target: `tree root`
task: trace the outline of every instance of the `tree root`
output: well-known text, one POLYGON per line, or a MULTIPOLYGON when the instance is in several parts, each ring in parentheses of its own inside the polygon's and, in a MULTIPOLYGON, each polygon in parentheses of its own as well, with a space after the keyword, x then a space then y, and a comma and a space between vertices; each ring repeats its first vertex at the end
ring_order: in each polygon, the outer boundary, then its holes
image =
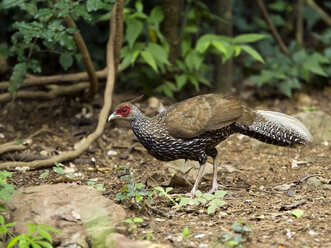
MULTIPOLYGON (((78 72, 80 73, 63 74, 59 75, 45 76, 36 77, 38 76, 32 76, 24 80, 22 85, 21 88, 51 84, 63 82, 74 82, 87 81, 89 78, 87 72, 78 72)), ((96 77, 99 79, 103 79, 107 77, 107 68, 104 69, 96 72, 96 77)), ((9 86, 9 82, 5 81, 6 82, 0 82, 0 90, 7 90, 9 86)))
MULTIPOLYGON (((50 100, 55 98, 59 96, 67 95, 71 95, 77 92, 82 91, 88 88, 90 83, 86 82, 82 82, 80 83, 68 86, 62 86, 50 87, 52 88, 49 92, 43 91, 30 91, 26 90, 22 91, 18 91, 15 96, 15 99, 23 98, 27 99, 46 100, 50 100)), ((13 97, 8 93, 2 93, 4 94, 0 94, 0 103, 9 101, 13 97)))
POLYGON ((27 139, 22 142, 14 141, 3 144, 0 145, 0 154, 1 154, 12 151, 20 151, 28 149, 31 145, 32 144, 32 140, 31 139, 27 139))
MULTIPOLYGON (((107 45, 107 70, 108 68, 107 81, 104 96, 104 104, 100 112, 99 116, 99 120, 95 131, 75 144, 73 151, 69 151, 61 152, 60 154, 44 160, 37 160, 29 162, 5 162, 0 164, 0 170, 5 169, 12 170, 18 167, 27 167, 30 169, 35 169, 44 168, 48 167, 53 166, 54 162, 61 162, 71 160, 77 157, 90 147, 89 146, 102 134, 104 129, 111 106, 112 98, 112 94, 114 86, 116 73, 115 72, 115 67, 114 48, 115 40, 119 37, 116 37, 116 31, 117 27, 116 22, 116 17, 120 15, 121 17, 123 14, 122 7, 124 4, 124 0, 118 0, 114 5, 113 9, 113 13, 110 20, 110 36, 107 45)), ((121 44, 122 42, 116 40, 116 44, 121 44)))

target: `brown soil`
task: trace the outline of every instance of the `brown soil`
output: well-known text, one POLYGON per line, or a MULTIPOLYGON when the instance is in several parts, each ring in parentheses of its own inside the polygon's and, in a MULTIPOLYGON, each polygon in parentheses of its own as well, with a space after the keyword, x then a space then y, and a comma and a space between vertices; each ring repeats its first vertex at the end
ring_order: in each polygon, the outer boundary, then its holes
MULTIPOLYGON (((229 165, 238 170, 232 173, 226 172, 220 173, 218 179, 224 186, 228 193, 225 198, 226 204, 213 215, 208 215, 206 206, 187 207, 180 211, 164 197, 153 197, 154 204, 137 204, 130 200, 120 203, 126 210, 129 218, 140 217, 146 220, 130 233, 125 234, 135 239, 143 238, 150 229, 158 242, 169 244, 175 247, 210 247, 223 247, 221 239, 224 234, 233 234, 232 224, 239 220, 251 227, 251 232, 244 236, 242 247, 331 247, 331 226, 330 215, 331 191, 308 185, 305 180, 293 187, 293 190, 277 191, 273 187, 294 182, 307 175, 319 175, 327 179, 331 178, 331 160, 330 145, 316 144, 302 148, 292 149, 252 143, 250 138, 234 135, 219 146, 222 157, 222 164, 229 165), (305 212, 301 218, 296 218, 289 213, 293 210, 280 210, 282 205, 294 203, 303 200, 304 204, 297 207, 305 212), (185 226, 189 227, 190 233, 194 236, 180 238, 185 226), (292 169, 292 160, 307 162, 292 169)), ((1 123, 0 132, 5 135, 0 143, 26 137, 42 128, 48 130, 34 137, 31 149, 23 153, 50 156, 64 150, 72 149, 73 144, 94 130, 101 104, 96 100, 92 107, 94 112, 91 119, 79 122, 75 115, 81 112, 82 105, 74 100, 60 99, 50 102, 16 101, 7 118, 1 123)), ((128 171, 115 169, 120 166, 128 166, 136 181, 146 182, 149 176, 158 173, 164 181, 172 177, 162 166, 163 162, 157 161, 144 150, 126 124, 121 122, 115 129, 109 124, 101 137, 82 155, 74 161, 63 163, 67 166, 74 165, 77 172, 82 173, 82 177, 75 178, 76 184, 86 184, 91 179, 97 178, 99 183, 103 183, 106 190, 103 194, 112 200, 129 181, 120 177, 128 171), (117 151, 118 155, 106 155, 109 150, 117 151), (95 164, 90 160, 95 158, 95 164)), ((16 171, 10 181, 18 188, 42 184, 50 184, 62 181, 56 173, 50 169, 50 175, 44 179, 38 178, 44 170, 21 172, 16 171)), ((300 104, 287 100, 266 100, 258 102, 249 102, 242 96, 243 101, 261 108, 280 111, 289 114, 294 114, 300 111, 300 104)), ((331 114, 329 95, 318 92, 311 95, 312 102, 318 109, 331 114)), ((211 177, 206 177, 200 186, 202 192, 208 191, 211 186, 211 177)), ((191 189, 176 187, 172 193, 185 193, 191 189)), ((8 155, 5 160, 13 160, 8 155)), ((146 107, 143 103, 142 108, 146 107)))

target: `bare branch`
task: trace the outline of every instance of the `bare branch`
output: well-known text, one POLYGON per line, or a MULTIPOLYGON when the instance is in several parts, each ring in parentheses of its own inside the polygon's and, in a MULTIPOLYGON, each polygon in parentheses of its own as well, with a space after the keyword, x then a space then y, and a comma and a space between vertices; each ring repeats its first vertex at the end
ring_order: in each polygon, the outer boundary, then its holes
POLYGON ((269 27, 278 44, 279 45, 281 50, 285 55, 289 56, 288 50, 285 44, 281 38, 278 32, 270 18, 267 10, 264 4, 263 0, 256 0, 256 1, 261 12, 269 27))
MULTIPOLYGON (((21 87, 21 88, 35 86, 51 84, 55 83, 68 82, 74 82, 87 81, 89 78, 87 72, 78 72, 80 73, 63 74, 59 75, 45 76, 32 76, 28 78, 25 79, 21 87)), ((96 72, 97 79, 101 79, 106 78, 107 74, 107 68, 104 69, 96 72)), ((4 81, 6 82, 0 82, 0 90, 4 90, 8 89, 9 85, 9 82, 4 81)))
MULTIPOLYGON (((86 70, 89 76, 90 85, 89 92, 89 100, 92 100, 98 88, 98 80, 96 76, 95 70, 89 53, 86 45, 80 33, 73 33, 73 36, 80 51, 82 55, 82 59, 86 70)), ((71 18, 69 14, 65 19, 68 26, 68 27, 72 27, 76 28, 76 25, 72 18, 71 18)))
POLYGON ((327 25, 331 27, 331 17, 317 4, 316 4, 314 0, 306 0, 307 4, 312 8, 320 15, 322 19, 327 25))

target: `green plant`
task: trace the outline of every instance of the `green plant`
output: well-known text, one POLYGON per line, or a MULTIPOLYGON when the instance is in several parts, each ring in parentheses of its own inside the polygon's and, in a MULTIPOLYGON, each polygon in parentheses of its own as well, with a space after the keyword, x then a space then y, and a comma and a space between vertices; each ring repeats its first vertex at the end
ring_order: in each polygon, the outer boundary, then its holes
POLYGON ((177 202, 170 196, 172 195, 169 195, 169 192, 174 188, 170 187, 167 187, 164 191, 164 189, 165 188, 158 186, 154 188, 155 191, 159 191, 159 196, 162 196, 160 197, 164 196, 175 205, 178 206, 179 206, 177 202))
POLYGON ((191 237, 194 235, 192 234, 191 234, 188 226, 185 226, 181 234, 179 235, 186 238, 191 237))
POLYGON ((198 9, 188 0, 186 4, 185 16, 183 22, 184 26, 180 30, 178 45, 178 58, 175 64, 170 64, 168 58, 170 50, 170 46, 167 40, 160 31, 160 24, 164 18, 163 10, 160 5, 155 6, 148 16, 144 11, 143 5, 141 1, 136 1, 135 8, 126 8, 124 21, 126 25, 124 40, 128 43, 123 48, 121 52, 123 71, 131 65, 136 65, 126 74, 122 76, 128 80, 141 78, 142 85, 148 94, 153 87, 156 92, 164 94, 169 97, 174 97, 174 93, 182 90, 185 85, 189 84, 193 85, 196 91, 200 90, 200 83, 210 87, 211 72, 212 68, 206 61, 212 53, 221 56, 224 62, 245 52, 260 62, 264 62, 258 52, 247 44, 258 41, 267 37, 267 35, 259 34, 247 34, 238 36, 233 38, 207 33, 197 38, 197 34, 199 27, 195 24, 198 22, 204 23, 219 18, 211 13, 208 7, 203 1, 196 1, 198 9), (146 64, 150 67, 141 66, 146 64))
POLYGON ((133 171, 131 170, 126 166, 124 167, 118 167, 117 170, 129 170, 129 174, 122 176, 121 175, 121 179, 129 178, 129 183, 125 186, 122 188, 121 192, 116 194, 116 200, 119 201, 123 201, 129 199, 134 199, 136 203, 141 203, 145 200, 147 202, 152 202, 151 198, 153 194, 153 192, 148 192, 144 183, 136 181, 133 174, 133 171))
POLYGON ((8 228, 12 227, 16 225, 16 222, 5 223, 5 219, 1 214, 0 217, 0 234, 10 235, 9 232, 8 228))
MULTIPOLYGON (((66 177, 71 178, 77 177, 76 176, 76 175, 72 173, 66 173, 64 169, 61 167, 66 167, 61 163, 55 162, 54 164, 56 165, 53 167, 53 171, 58 174, 63 175, 66 177)), ((42 174, 46 173, 47 175, 46 171, 42 174)))
POLYGON ((110 9, 115 0, 87 0, 86 2, 61 0, 55 1, 45 1, 41 0, 31 1, 3 0, 0 5, 0 11, 12 11, 13 15, 11 18, 16 21, 10 24, 10 28, 15 32, 11 37, 11 45, 9 51, 6 55, 16 58, 17 62, 13 69, 10 79, 9 93, 14 94, 22 84, 27 72, 42 73, 42 59, 45 59, 44 53, 49 53, 58 55, 58 59, 61 66, 66 70, 71 67, 75 59, 79 62, 82 55, 78 53, 76 44, 72 35, 80 31, 74 27, 68 27, 65 23, 65 19, 69 14, 75 19, 81 18, 85 21, 91 21, 92 19, 90 12, 102 9, 110 9))
POLYGON ((220 240, 218 241, 220 242, 227 245, 228 247, 243 248, 242 244, 244 239, 251 231, 252 227, 250 224, 246 225, 242 223, 242 220, 236 221, 238 222, 233 223, 231 227, 235 234, 224 234, 220 240))
POLYGON ((94 181, 91 180, 87 182, 87 185, 91 186, 95 188, 100 191, 105 191, 106 189, 105 190, 104 185, 103 183, 99 183, 99 184, 94 181))
POLYGON ((298 44, 293 43, 289 50, 291 52, 291 56, 289 57, 281 53, 276 53, 274 57, 269 57, 266 62, 264 70, 263 68, 260 74, 255 76, 251 76, 251 80, 259 87, 266 85, 274 86, 278 87, 280 91, 291 98, 293 89, 297 89, 301 88, 301 82, 311 83, 314 76, 319 76, 327 78, 331 76, 326 73, 325 68, 331 64, 331 56, 328 57, 318 52, 312 51, 310 52, 306 49, 298 47, 298 44))
POLYGON ((128 231, 131 232, 135 229, 137 228, 137 223, 141 223, 145 220, 144 219, 137 217, 136 217, 132 219, 125 219, 127 220, 123 221, 129 225, 128 231))
POLYGON ((37 248, 39 247, 52 248, 52 237, 50 233, 48 232, 52 232, 56 233, 60 232, 56 229, 52 227, 42 224, 24 223, 29 227, 28 229, 28 233, 26 234, 24 233, 17 236, 11 239, 6 247, 10 248, 17 244, 19 248, 26 248, 33 247, 37 248))
POLYGON ((154 230, 150 229, 146 231, 146 235, 143 237, 143 239, 151 241, 149 240, 157 240, 157 238, 153 235, 153 231, 154 230))
POLYGON ((201 204, 208 204, 208 208, 207 210, 208 214, 214 214, 218 208, 226 204, 224 200, 223 202, 223 198, 226 194, 226 191, 216 191, 215 194, 207 193, 202 194, 201 191, 197 190, 194 198, 190 198, 182 197, 178 198, 179 202, 179 207, 183 207, 187 205, 193 205, 197 206, 201 204))
MULTIPOLYGON (((1 170, 3 171, 0 171, 0 200, 2 201, 9 202, 11 198, 11 195, 15 193, 19 193, 13 188, 15 187, 11 184, 8 184, 6 179, 12 177, 12 173, 5 170, 1 170)), ((1 210, 5 209, 5 207, 1 202, 0 206, 0 210, 3 209, 1 210)))

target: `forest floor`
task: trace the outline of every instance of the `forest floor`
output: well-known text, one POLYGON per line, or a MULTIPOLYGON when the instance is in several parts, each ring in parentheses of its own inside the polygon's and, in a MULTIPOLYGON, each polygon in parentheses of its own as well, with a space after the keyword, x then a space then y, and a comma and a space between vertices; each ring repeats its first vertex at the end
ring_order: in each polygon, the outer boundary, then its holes
MULTIPOLYGON (((241 247, 331 247, 331 190, 313 186, 307 183, 311 176, 318 176, 324 180, 331 180, 331 159, 330 144, 326 142, 292 149, 261 144, 241 135, 232 135, 229 139, 220 144, 218 148, 222 155, 221 165, 227 165, 231 172, 223 169, 217 180, 222 183, 227 194, 224 198, 226 204, 217 210, 215 214, 209 215, 205 205, 185 207, 180 211, 165 197, 153 196, 154 203, 150 204, 137 203, 132 199, 117 203, 127 210, 128 218, 140 217, 145 220, 130 232, 126 231, 126 235, 134 239, 140 239, 146 236, 154 237, 156 242, 170 245, 174 247, 225 247, 224 235, 229 236, 235 234, 232 225, 236 222, 241 222, 251 231, 242 233, 241 247), (298 219, 291 213, 295 209, 303 209, 303 215, 298 219), (285 205, 294 203, 293 209, 289 207, 285 205), (186 235, 181 235, 187 225, 186 235), (297 183, 288 188, 293 181, 297 183)), ((123 187, 133 183, 121 176, 131 173, 136 182, 142 182, 147 185, 150 177, 157 175, 159 182, 166 182, 174 175, 164 166, 164 162, 157 161, 140 145, 126 123, 118 122, 113 129, 114 123, 108 124, 102 136, 84 153, 73 161, 62 163, 67 167, 71 167, 81 175, 71 180, 78 184, 86 184, 91 179, 97 179, 97 183, 104 186, 103 196, 115 200, 117 193, 121 193, 123 187), (130 169, 119 169, 126 166, 130 169)), ((17 100, 6 119, 1 122, 0 133, 5 134, 0 143, 27 137, 41 129, 45 130, 33 138, 33 145, 24 153, 42 156, 52 156, 60 151, 71 150, 74 144, 95 129, 103 95, 99 95, 92 106, 93 112, 90 118, 81 118, 82 104, 73 100, 63 98, 48 102, 17 100)), ((331 115, 330 96, 326 91, 310 93, 308 104, 293 100, 252 100, 254 96, 247 94, 240 96, 242 101, 253 107, 278 111, 289 114, 301 113, 303 105, 314 105, 318 109, 331 115)), ((9 182, 14 184, 17 189, 34 185, 53 184, 64 180, 49 167, 50 173, 46 178, 39 178, 45 169, 23 172, 15 171, 9 182)), ((199 188, 203 192, 207 192, 211 186, 211 175, 206 175, 199 188)), ((176 187, 170 193, 188 193, 190 188, 176 187)), ((140 107, 148 113, 149 105, 143 102, 140 107)), ((4 160, 9 161, 15 159, 7 156, 4 160)), ((150 186, 146 190, 153 190, 150 186)))

